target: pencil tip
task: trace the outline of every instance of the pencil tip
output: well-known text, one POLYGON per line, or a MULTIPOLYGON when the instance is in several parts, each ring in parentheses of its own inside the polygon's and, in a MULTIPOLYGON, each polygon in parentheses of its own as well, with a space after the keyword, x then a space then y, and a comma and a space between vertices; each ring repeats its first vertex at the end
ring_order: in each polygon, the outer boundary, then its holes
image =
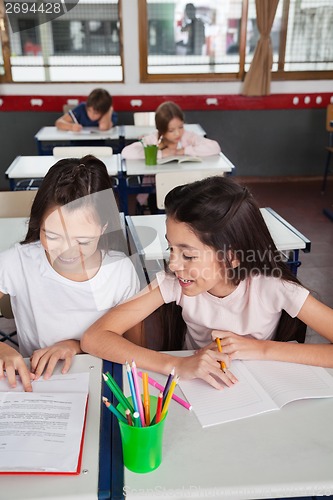
POLYGON ((103 373, 103 379, 106 380, 109 378, 103 373))
POLYGON ((107 402, 109 400, 107 398, 103 396, 102 398, 103 402, 107 402))

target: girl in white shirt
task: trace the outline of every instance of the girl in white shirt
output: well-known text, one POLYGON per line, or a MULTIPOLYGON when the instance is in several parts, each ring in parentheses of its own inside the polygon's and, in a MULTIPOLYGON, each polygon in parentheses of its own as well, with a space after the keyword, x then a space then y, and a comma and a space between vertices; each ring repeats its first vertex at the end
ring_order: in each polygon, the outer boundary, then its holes
POLYGON ((155 281, 136 297, 117 307, 98 320, 82 337, 81 344, 84 350, 101 357, 122 363, 127 359, 135 359, 138 366, 165 374, 169 373, 173 366, 182 378, 201 378, 218 389, 222 382, 229 386, 236 382, 229 365, 233 359, 255 359, 284 361, 333 367, 333 344, 298 344, 285 341, 294 339, 296 323, 303 322, 333 343, 333 310, 312 297, 284 263, 271 237, 257 204, 248 190, 229 178, 217 176, 174 188, 165 198, 166 222, 166 236, 170 250, 169 273, 159 272, 155 281), (174 309, 169 326, 163 330, 166 341, 164 349, 195 349, 196 353, 188 357, 177 357, 132 345, 121 336, 137 321, 145 318, 163 304, 169 304, 174 309), (216 337, 220 337, 223 352, 219 353, 213 341, 216 337), (224 373, 220 368, 219 360, 228 366, 224 373), (180 308, 183 322, 179 324, 177 312, 180 308))
MULTIPOLYGON (((125 245, 118 211, 107 170, 103 162, 90 155, 80 159, 66 159, 58 161, 47 173, 33 202, 27 234, 24 241, 0 254, 0 298, 4 293, 10 296, 16 325, 20 353, 7 344, 0 343, 0 378, 4 377, 5 370, 10 385, 15 387, 15 370, 20 374, 25 390, 31 390, 30 380, 39 377, 43 372, 48 379, 59 360, 64 360, 63 373, 67 372, 74 355, 82 352, 80 348, 80 337, 87 327, 113 306, 130 297, 139 290, 137 275, 131 262, 123 252, 125 245), (22 357, 30 357, 30 373, 22 357)), ((135 335, 140 333, 137 328, 130 332, 135 335)))

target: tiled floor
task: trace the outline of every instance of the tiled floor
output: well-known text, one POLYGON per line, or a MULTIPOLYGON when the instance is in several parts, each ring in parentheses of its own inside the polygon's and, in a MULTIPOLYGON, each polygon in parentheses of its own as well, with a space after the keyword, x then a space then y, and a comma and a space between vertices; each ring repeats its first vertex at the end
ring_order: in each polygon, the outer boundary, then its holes
MULTIPOLYGON (((322 195, 320 191, 321 181, 287 180, 280 179, 267 182, 263 179, 243 178, 238 180, 247 185, 251 190, 261 207, 271 207, 311 241, 311 253, 300 253, 302 264, 298 271, 298 275, 302 282, 307 287, 322 301, 333 308, 333 222, 322 213, 324 208, 333 209, 333 179, 328 182, 326 193, 322 195)), ((0 328, 9 331, 15 327, 13 323, 0 318, 0 328)), ((135 206, 135 196, 130 203, 130 213, 134 214, 135 206)), ((309 331, 309 337, 313 339, 313 333, 309 331)))

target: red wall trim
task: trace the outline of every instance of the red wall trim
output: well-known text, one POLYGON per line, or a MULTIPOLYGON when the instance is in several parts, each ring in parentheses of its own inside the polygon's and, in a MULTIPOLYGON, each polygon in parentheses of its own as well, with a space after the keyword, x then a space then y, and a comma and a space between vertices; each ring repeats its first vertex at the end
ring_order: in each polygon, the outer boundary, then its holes
MULTIPOLYGON (((180 105, 183 110, 258 110, 291 109, 326 108, 329 103, 333 101, 333 93, 312 93, 304 94, 277 94, 261 97, 247 97, 240 95, 188 95, 184 96, 178 95, 138 96, 114 96, 113 100, 115 111, 154 111, 161 102, 171 100, 180 105)), ((0 111, 26 111, 57 112, 61 113, 64 104, 84 101, 87 96, 49 96, 31 95, 27 96, 13 95, 7 96, 0 96, 0 111)))

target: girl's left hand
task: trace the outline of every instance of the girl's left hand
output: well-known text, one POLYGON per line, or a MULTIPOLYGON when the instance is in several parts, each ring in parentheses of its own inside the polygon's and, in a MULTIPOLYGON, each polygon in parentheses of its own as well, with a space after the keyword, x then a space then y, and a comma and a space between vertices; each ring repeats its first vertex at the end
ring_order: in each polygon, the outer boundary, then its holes
POLYGON ((82 353, 79 340, 71 340, 60 341, 52 346, 36 350, 30 358, 31 370, 35 375, 35 379, 37 379, 45 372, 44 379, 48 379, 52 374, 56 365, 59 360, 64 360, 64 364, 61 373, 66 374, 71 366, 72 358, 77 354, 82 353))
POLYGON ((239 335, 229 331, 213 330, 212 333, 212 339, 220 338, 223 353, 227 354, 231 360, 236 359, 246 360, 255 359, 257 360, 264 359, 264 351, 267 341, 255 339, 249 336, 239 335))

